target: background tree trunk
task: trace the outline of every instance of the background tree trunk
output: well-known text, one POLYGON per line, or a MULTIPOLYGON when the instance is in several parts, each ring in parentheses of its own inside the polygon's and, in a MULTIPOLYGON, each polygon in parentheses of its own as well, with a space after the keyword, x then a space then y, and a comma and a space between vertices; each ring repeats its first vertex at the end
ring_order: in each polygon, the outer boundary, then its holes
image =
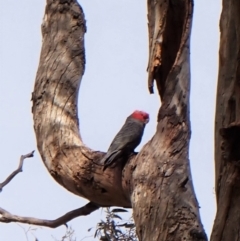
POLYGON ((217 202, 217 212, 211 237, 211 241, 227 241, 232 240, 239 241, 240 225, 240 182, 239 178, 240 156, 240 81, 239 83, 240 75, 239 55, 240 47, 240 2, 236 0, 223 0, 223 6, 220 23, 220 29, 221 33, 219 57, 219 70, 217 94, 215 133, 215 159, 216 181, 215 186, 217 202))
POLYGON ((85 65, 84 50, 84 34, 86 30, 83 11, 76 1, 48 0, 42 27, 43 42, 39 66, 32 98, 33 102, 33 116, 38 148, 43 161, 49 172, 56 181, 70 191, 91 201, 100 206, 116 206, 133 207, 135 221, 139 240, 149 241, 160 240, 207 240, 200 220, 197 201, 194 193, 189 165, 188 155, 190 132, 189 109, 189 90, 190 78, 189 47, 193 4, 191 0, 148 1, 149 19, 150 56, 149 61, 149 91, 153 91, 153 82, 155 78, 162 102, 158 117, 158 124, 156 134, 137 156, 132 156, 127 162, 123 169, 121 165, 103 171, 102 166, 98 163, 104 153, 96 152, 85 146, 79 133, 79 127, 77 105, 78 92, 85 65))

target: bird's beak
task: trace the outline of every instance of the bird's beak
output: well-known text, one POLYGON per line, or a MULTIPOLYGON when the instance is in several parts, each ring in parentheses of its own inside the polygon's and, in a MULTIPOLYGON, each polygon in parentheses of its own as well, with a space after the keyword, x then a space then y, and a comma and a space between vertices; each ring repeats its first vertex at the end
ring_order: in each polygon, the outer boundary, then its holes
POLYGON ((145 121, 145 125, 146 124, 149 122, 149 118, 148 117, 145 121))

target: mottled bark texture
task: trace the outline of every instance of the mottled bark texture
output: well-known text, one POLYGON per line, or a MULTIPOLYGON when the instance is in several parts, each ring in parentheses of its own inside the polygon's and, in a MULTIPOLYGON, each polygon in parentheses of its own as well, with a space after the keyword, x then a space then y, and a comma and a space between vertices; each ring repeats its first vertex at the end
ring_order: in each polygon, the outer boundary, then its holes
POLYGON ((215 123, 215 170, 216 174, 215 185, 217 204, 217 212, 211 237, 211 241, 231 241, 229 240, 240 241, 240 174, 239 170, 240 166, 240 61, 240 1, 236 0, 223 0, 223 6, 220 23, 221 38, 220 39, 219 64, 219 71, 217 93, 217 97, 215 123))
POLYGON ((169 0, 148 0, 148 6, 149 34, 149 64, 148 68, 149 76, 149 90, 153 93, 153 82, 155 79, 161 99, 162 104, 158 114, 158 122, 156 134, 153 137, 143 148, 135 160, 136 166, 132 179, 132 201, 134 217, 137 229, 137 233, 140 240, 162 240, 208 240, 200 220, 198 203, 194 193, 189 165, 189 146, 190 132, 189 109, 190 69, 190 37, 193 9, 193 2, 190 0, 181 0, 177 1, 169 0))
POLYGON ((103 154, 92 150, 85 146, 79 133, 79 124, 77 104, 78 94, 79 88, 85 65, 84 40, 84 35, 86 31, 86 27, 83 10, 75 0, 47 0, 47 4, 43 21, 42 28, 43 41, 39 65, 32 97, 33 103, 33 109, 34 127, 36 135, 38 149, 45 165, 52 176, 56 181, 71 192, 88 199, 101 206, 107 206, 114 205, 118 206, 131 207, 130 199, 123 190, 122 185, 122 177, 121 166, 114 169, 110 168, 103 172, 102 167, 98 163, 103 154))
POLYGON ((189 84, 190 80, 189 47, 193 3, 189 0, 170 0, 148 1, 150 45, 149 76, 149 90, 153 90, 152 82, 155 78, 162 102, 162 106, 159 111, 157 131, 152 140, 147 143, 139 154, 128 159, 123 169, 121 165, 106 169, 103 173, 103 168, 99 163, 103 153, 94 151, 85 146, 79 133, 79 123, 77 109, 77 102, 78 92, 85 65, 84 48, 84 36, 86 29, 83 11, 77 2, 73 0, 48 0, 42 27, 43 41, 40 61, 33 94, 33 110, 34 126, 38 148, 43 161, 49 172, 58 183, 77 195, 81 196, 100 206, 116 206, 133 207, 138 236, 140 241, 203 240, 207 239, 200 220, 197 201, 194 193, 189 166, 188 152, 190 133, 189 110, 189 84))

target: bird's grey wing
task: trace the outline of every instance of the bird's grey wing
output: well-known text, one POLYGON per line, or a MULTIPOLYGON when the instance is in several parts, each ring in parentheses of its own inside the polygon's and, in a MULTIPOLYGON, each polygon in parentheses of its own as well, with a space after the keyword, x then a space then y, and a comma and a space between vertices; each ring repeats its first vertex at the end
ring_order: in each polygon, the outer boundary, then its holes
POLYGON ((144 124, 140 123, 137 123, 133 121, 126 121, 126 122, 117 134, 113 140, 109 148, 108 152, 112 152, 116 150, 121 150, 126 148, 133 151, 136 147, 140 144, 144 129, 144 124))

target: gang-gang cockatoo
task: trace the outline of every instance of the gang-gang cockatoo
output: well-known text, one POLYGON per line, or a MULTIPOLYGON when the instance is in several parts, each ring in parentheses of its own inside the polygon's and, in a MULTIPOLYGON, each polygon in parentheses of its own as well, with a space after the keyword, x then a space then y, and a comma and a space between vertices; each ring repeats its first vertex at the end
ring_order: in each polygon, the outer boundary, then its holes
POLYGON ((106 154, 102 159, 100 162, 100 164, 104 165, 103 171, 104 170, 109 166, 121 159, 122 156, 126 156, 132 153, 136 147, 140 144, 143 134, 145 126, 148 123, 149 119, 149 114, 143 111, 140 111, 136 110, 129 116, 127 118, 125 123, 115 137, 112 142, 106 154))

